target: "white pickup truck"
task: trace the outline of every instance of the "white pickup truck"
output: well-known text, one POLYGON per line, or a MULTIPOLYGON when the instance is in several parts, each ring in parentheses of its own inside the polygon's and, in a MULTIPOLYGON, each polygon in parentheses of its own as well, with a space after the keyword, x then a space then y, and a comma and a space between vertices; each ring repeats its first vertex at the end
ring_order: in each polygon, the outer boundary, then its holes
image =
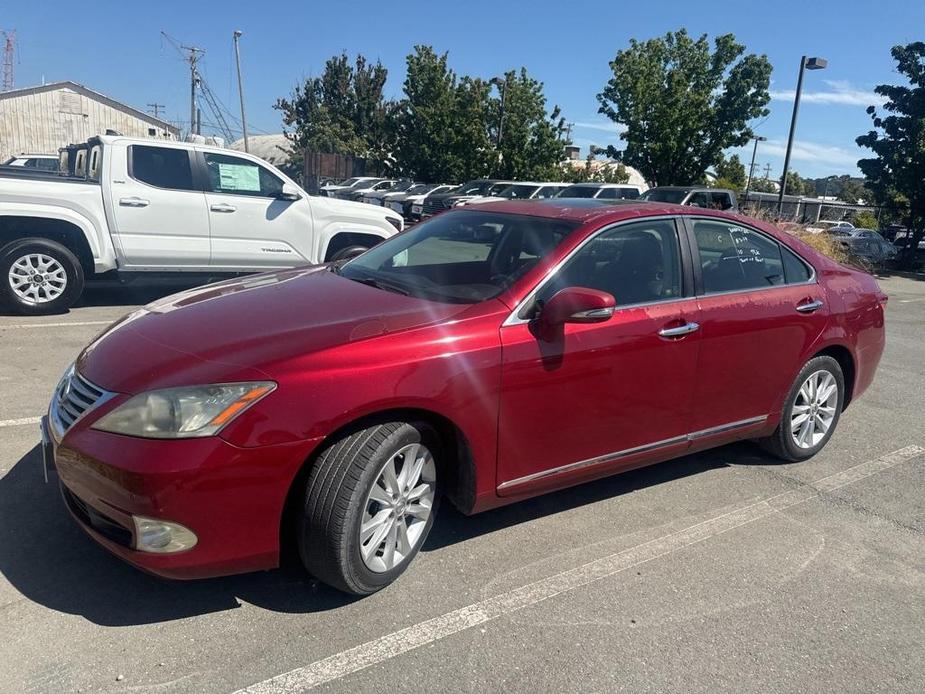
POLYGON ((31 315, 64 311, 79 298, 86 278, 128 276, 134 273, 202 273, 210 276, 264 271, 335 260, 353 255, 402 230, 402 218, 390 210, 331 198, 311 197, 275 167, 254 156, 211 146, 106 135, 91 139, 78 153, 73 175, 5 168, 0 172, 0 301, 6 308, 31 315))

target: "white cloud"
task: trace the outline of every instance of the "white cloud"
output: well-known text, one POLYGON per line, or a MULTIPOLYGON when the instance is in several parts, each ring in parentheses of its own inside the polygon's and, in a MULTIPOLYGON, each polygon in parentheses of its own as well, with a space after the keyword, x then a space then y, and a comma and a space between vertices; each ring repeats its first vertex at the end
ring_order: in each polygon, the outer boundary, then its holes
MULTIPOLYGON (((803 90, 800 102, 836 105, 845 105, 866 107, 872 105, 880 105, 884 102, 884 98, 870 90, 862 89, 845 80, 823 80, 830 90, 816 91, 803 90)), ((772 100, 792 102, 795 95, 795 90, 770 90, 772 100)))
POLYGON ((625 130, 625 126, 609 121, 577 121, 571 124, 576 128, 600 131, 611 133, 619 133, 625 130))
MULTIPOLYGON (((859 149, 851 150, 841 147, 816 143, 802 140, 794 140, 791 156, 791 161, 827 165, 835 167, 855 167, 861 153, 859 149)), ((786 141, 782 139, 770 139, 759 144, 759 150, 761 154, 775 156, 783 158, 786 152, 786 141)))

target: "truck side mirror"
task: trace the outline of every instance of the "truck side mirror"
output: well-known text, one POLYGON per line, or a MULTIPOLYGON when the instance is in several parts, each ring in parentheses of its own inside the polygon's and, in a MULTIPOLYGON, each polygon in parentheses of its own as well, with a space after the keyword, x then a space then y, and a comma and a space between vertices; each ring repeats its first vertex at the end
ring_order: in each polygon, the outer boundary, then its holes
POLYGON ((301 194, 297 187, 287 183, 282 185, 282 187, 278 194, 276 195, 277 199, 285 201, 295 201, 301 199, 301 194))

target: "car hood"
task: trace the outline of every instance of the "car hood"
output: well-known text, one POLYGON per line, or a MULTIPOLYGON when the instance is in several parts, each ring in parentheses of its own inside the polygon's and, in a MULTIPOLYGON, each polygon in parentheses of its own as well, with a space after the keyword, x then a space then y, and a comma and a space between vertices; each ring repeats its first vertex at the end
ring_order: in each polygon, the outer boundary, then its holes
POLYGON ((156 388, 207 383, 273 379, 276 365, 296 356, 302 356, 354 342, 446 321, 466 311, 467 305, 438 303, 380 290, 336 275, 322 266, 238 278, 176 294, 139 309, 115 323, 86 348, 77 361, 77 369, 85 377, 106 390, 131 394, 156 388))

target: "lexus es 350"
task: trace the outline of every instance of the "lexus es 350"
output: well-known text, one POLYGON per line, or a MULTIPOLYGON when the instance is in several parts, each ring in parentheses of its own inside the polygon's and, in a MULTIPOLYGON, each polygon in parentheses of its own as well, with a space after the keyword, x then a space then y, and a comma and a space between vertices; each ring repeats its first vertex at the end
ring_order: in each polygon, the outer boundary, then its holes
POLYGON ((742 439, 756 439, 772 454, 794 462, 820 452, 834 433, 842 411, 870 385, 884 346, 884 295, 870 275, 832 261, 776 228, 742 216, 664 203, 555 199, 542 202, 491 203, 441 214, 347 262, 236 279, 175 295, 127 315, 91 343, 62 378, 43 424, 47 457, 57 470, 64 500, 79 524, 100 544, 143 570, 174 578, 203 577, 276 567, 283 538, 292 538, 309 573, 342 590, 365 595, 386 586, 404 571, 426 540, 442 497, 467 514, 742 439))

